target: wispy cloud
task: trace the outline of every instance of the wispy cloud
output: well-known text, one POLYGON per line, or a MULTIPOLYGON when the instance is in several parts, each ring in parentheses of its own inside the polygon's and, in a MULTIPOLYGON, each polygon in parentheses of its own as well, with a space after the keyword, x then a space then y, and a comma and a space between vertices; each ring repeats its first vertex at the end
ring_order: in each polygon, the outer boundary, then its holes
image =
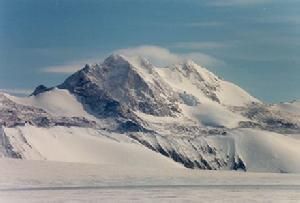
POLYGON ((185 22, 175 23, 175 24, 172 22, 152 22, 146 25, 150 26, 154 26, 161 27, 161 26, 166 27, 175 27, 173 26, 180 27, 217 27, 225 25, 225 22, 219 21, 194 21, 190 22, 185 22))
POLYGON ((258 18, 259 17, 255 18, 255 22, 260 23, 266 23, 279 24, 277 23, 284 24, 299 25, 300 23, 300 15, 283 15, 285 16, 279 15, 269 15, 271 16, 266 16, 258 18))
POLYGON ((180 62, 184 60, 190 59, 193 60, 201 65, 211 67, 209 66, 214 66, 223 65, 224 63, 223 61, 218 59, 213 56, 200 52, 176 53, 172 52, 169 50, 165 48, 157 46, 148 45, 144 45, 142 46, 134 47, 123 49, 121 49, 114 52, 118 53, 123 54, 126 56, 141 56, 146 58, 154 64, 158 66, 164 66, 180 62))
POLYGON ((209 49, 215 49, 226 48, 230 46, 232 46, 232 44, 225 43, 221 42, 215 42, 211 41, 201 42, 195 41, 197 42, 178 42, 170 46, 175 48, 190 49, 194 50, 209 49))
MULTIPOLYGON (((134 56, 139 56, 147 58, 150 62, 157 66, 166 66, 172 64, 181 62, 189 59, 193 60, 199 64, 207 67, 223 65, 224 63, 223 61, 218 59, 213 56, 201 52, 195 51, 184 53, 175 53, 165 48, 157 46, 149 45, 140 45, 142 46, 132 47, 126 48, 113 51, 113 53, 123 54, 123 55, 131 57, 134 56)), ((40 70, 45 73, 58 74, 70 74, 75 72, 83 68, 85 64, 92 64, 96 62, 102 61, 104 57, 97 58, 91 58, 83 60, 76 61, 72 61, 64 64, 46 67, 40 70)), ((202 44, 202 47, 207 46, 205 47, 218 46, 211 44, 202 44)), ((183 46, 185 44, 178 44, 183 46)), ((197 45, 200 46, 200 44, 197 45)))
POLYGON ((222 26, 226 23, 222 22, 212 21, 209 21, 205 22, 191 22, 183 24, 184 26, 189 27, 217 27, 222 26))
POLYGON ((61 74, 68 74, 73 73, 79 70, 84 67, 85 64, 89 64, 97 62, 102 60, 101 57, 99 58, 92 58, 75 61, 72 61, 64 64, 51 66, 46 67, 42 69, 41 70, 41 71, 46 73, 61 74))
POLYGON ((3 88, 5 89, 0 89, 0 92, 3 92, 15 95, 30 95, 28 94, 32 93, 32 90, 31 89, 27 89, 11 88, 3 88))
POLYGON ((181 60, 179 56, 172 53, 167 49, 157 46, 147 45, 143 45, 141 46, 128 48, 116 50, 115 53, 121 54, 130 57, 138 56, 147 58, 150 61, 156 65, 160 66, 164 66, 173 63, 175 63, 181 60))
POLYGON ((199 52, 192 52, 185 54, 181 54, 180 56, 184 59, 191 59, 193 60, 200 65, 207 67, 215 67, 224 66, 225 64, 225 62, 221 60, 216 58, 216 57, 203 53, 199 52))
POLYGON ((50 66, 42 69, 41 71, 47 73, 51 73, 64 74, 73 73, 79 70, 83 67, 83 64, 79 62, 80 63, 76 64, 72 62, 71 64, 60 65, 54 66, 50 66))
POLYGON ((272 2, 272 0, 211 0, 213 1, 209 1, 208 5, 221 7, 228 6, 247 6, 252 5, 263 4, 272 2))

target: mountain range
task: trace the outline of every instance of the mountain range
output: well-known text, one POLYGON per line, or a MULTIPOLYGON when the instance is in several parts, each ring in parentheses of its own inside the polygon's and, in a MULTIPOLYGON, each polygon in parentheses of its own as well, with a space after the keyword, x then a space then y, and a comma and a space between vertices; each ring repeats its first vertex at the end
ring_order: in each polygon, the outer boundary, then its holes
POLYGON ((296 101, 277 104, 267 104, 254 97, 238 86, 219 77, 192 61, 188 61, 163 67, 157 67, 144 58, 112 54, 100 64, 87 65, 70 76, 60 84, 54 87, 38 86, 29 97, 18 97, 0 92, 0 157, 24 159, 103 164, 115 164, 120 167, 131 165, 131 166, 163 167, 168 164, 195 169, 224 170, 236 170, 262 172, 279 172, 283 173, 300 172, 300 102, 296 101))

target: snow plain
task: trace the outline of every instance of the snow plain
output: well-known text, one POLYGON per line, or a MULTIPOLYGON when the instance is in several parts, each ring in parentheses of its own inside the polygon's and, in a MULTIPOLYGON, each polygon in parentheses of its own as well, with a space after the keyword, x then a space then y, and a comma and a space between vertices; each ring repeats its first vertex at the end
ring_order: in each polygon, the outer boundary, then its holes
POLYGON ((14 159, 0 159, 0 202, 95 202, 300 202, 300 174, 251 173, 227 171, 204 171, 181 168, 176 169, 167 167, 163 169, 157 167, 147 168, 149 167, 138 168, 130 166, 119 168, 118 166, 103 164, 89 164, 43 161, 15 160, 14 159))

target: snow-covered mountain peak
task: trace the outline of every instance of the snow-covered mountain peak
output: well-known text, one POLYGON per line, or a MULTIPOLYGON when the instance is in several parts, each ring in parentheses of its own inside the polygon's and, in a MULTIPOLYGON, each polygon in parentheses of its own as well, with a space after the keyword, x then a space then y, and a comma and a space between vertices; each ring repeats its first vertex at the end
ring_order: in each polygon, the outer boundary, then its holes
POLYGON ((122 55, 118 54, 113 54, 108 57, 101 63, 100 64, 96 63, 91 65, 87 64, 80 70, 71 75, 65 82, 71 83, 69 84, 73 86, 76 85, 75 83, 79 81, 84 82, 90 81, 91 82, 97 83, 101 83, 105 81, 111 80, 111 82, 116 82, 125 79, 128 75, 129 70, 133 71, 137 71, 135 70, 137 69, 129 59, 122 55), (118 78, 115 77, 120 77, 118 78))
MULTIPOLYGON (((95 109, 101 116, 106 110, 108 103, 115 103, 114 111, 126 113, 128 109, 137 110, 145 113, 159 116, 166 115, 173 115, 176 108, 171 88, 166 84, 154 69, 153 65, 144 59, 140 58, 128 58, 121 55, 114 54, 105 59, 102 64, 97 64, 93 67, 86 67, 67 78, 64 83, 58 86, 59 88, 66 89, 75 94, 80 98, 85 100, 84 103, 88 104, 90 109, 95 109)), ((112 111, 109 107, 108 110, 112 111)))
MULTIPOLYGON (((300 171, 298 141, 292 137, 300 134, 300 106, 298 102, 275 105, 264 105, 245 91, 232 83, 221 79, 211 72, 190 60, 165 67, 156 67, 147 60, 141 57, 127 56, 113 54, 99 64, 87 65, 69 77, 61 84, 56 87, 49 88, 42 85, 38 86, 31 96, 22 98, 0 93, 0 130, 0 155, 11 157, 31 158, 32 153, 37 159, 51 159, 53 148, 60 148, 59 158, 73 153, 72 145, 77 153, 77 146, 85 150, 78 152, 78 156, 85 154, 81 160, 76 156, 72 161, 92 160, 84 157, 102 157, 95 160, 102 160, 106 155, 85 152, 92 142, 85 142, 91 138, 108 137, 119 142, 118 145, 122 146, 124 142, 137 143, 181 163, 188 168, 249 170, 270 171, 285 171, 289 172, 300 171), (66 138, 67 142, 61 141, 62 137, 66 138), (82 136, 82 140, 77 140, 78 136, 82 136), (277 157, 284 161, 277 162, 277 157), (293 134, 289 138, 286 134, 293 134), (49 145, 49 150, 44 150, 49 145), (290 159, 285 157, 297 157, 290 159)), ((92 145, 99 149, 104 145, 92 145)), ((52 160, 60 160, 56 157, 52 160)))
POLYGON ((110 71, 122 71, 122 69, 126 69, 128 70, 137 72, 138 74, 142 74, 142 77, 145 77, 145 79, 150 76, 146 76, 149 74, 152 75, 154 66, 145 58, 138 56, 129 56, 131 57, 121 55, 119 54, 113 54, 106 59, 104 61, 101 65, 106 68, 110 71))
POLYGON ((113 54, 106 59, 104 61, 101 65, 103 66, 101 67, 105 67, 110 71, 123 71, 120 69, 130 69, 130 71, 133 71, 140 75, 145 80, 146 80, 152 83, 155 78, 159 77, 155 71, 154 70, 155 66, 151 63, 145 58, 141 56, 126 56, 118 54, 113 54))
POLYGON ((125 56, 118 54, 113 54, 111 55, 104 60, 103 65, 105 65, 109 67, 110 67, 113 66, 111 67, 117 66, 121 67, 125 66, 129 64, 129 62, 125 57, 125 56))
MULTIPOLYGON (((82 102, 86 109, 101 117, 122 115, 126 117, 130 110, 157 116, 174 116, 183 111, 183 108, 178 107, 182 104, 193 106, 205 103, 217 103, 222 105, 235 106, 242 106, 256 100, 244 91, 231 83, 222 80, 206 69, 198 65, 193 61, 189 60, 163 68, 153 66, 146 58, 138 56, 125 56, 118 54, 113 54, 108 57, 100 64, 87 65, 82 69, 73 74, 57 87, 61 89, 66 89, 76 96, 80 102, 82 102)), ((54 88, 48 88, 44 86, 38 86, 32 95, 33 96, 52 90, 54 88)))

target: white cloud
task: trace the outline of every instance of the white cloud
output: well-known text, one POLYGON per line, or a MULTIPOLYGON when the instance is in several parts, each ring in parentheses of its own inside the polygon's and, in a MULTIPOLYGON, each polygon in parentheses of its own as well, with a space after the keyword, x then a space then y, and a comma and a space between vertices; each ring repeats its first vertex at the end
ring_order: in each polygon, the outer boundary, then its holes
MULTIPOLYGON (((189 59, 193 60, 200 65, 207 66, 206 67, 223 65, 224 62, 214 57, 204 53, 200 52, 178 53, 174 53, 167 49, 158 46, 146 45, 145 45, 135 47, 120 49, 113 52, 116 53, 122 54, 130 57, 135 56, 139 56, 147 58, 150 62, 157 66, 164 66, 172 64, 181 62, 185 60, 189 59)), ((61 74, 70 74, 75 72, 83 68, 85 64, 89 64, 97 62, 102 61, 103 57, 98 58, 91 58, 84 60, 76 61, 72 61, 68 63, 60 65, 45 67, 41 71, 46 73, 61 74)), ((214 46, 211 44, 205 44, 207 45, 202 44, 202 46, 214 46)))
POLYGON ((172 53, 167 49, 157 46, 146 45, 142 46, 134 47, 123 49, 121 49, 114 52, 120 54, 131 57, 134 56, 139 56, 147 58, 152 63, 159 66, 164 66, 172 63, 176 63, 182 60, 181 59, 178 55, 172 53))
POLYGON ((224 24, 224 22, 218 22, 213 21, 209 22, 195 22, 185 23, 184 26, 191 27, 214 27, 223 26, 224 24))
POLYGON ((62 65, 52 66, 47 67, 42 69, 42 72, 49 73, 53 73, 64 74, 73 73, 79 70, 83 67, 83 64, 80 63, 78 64, 71 63, 71 64, 62 65))
POLYGON ((260 4, 263 4, 268 3, 273 1, 271 0, 212 0, 211 2, 210 0, 208 4, 214 6, 244 6, 260 4))
POLYGON ((114 53, 119 53, 124 55, 127 56, 141 56, 146 58, 152 63, 155 65, 160 66, 165 66, 167 65, 176 63, 189 59, 193 60, 199 64, 205 66, 215 66, 222 65, 225 63, 224 62, 214 57, 204 53, 198 52, 180 53, 176 53, 170 52, 170 50, 158 46, 144 45, 145 46, 141 46, 123 49, 118 50, 114 53))
POLYGON ((72 61, 68 63, 60 65, 50 66, 44 68, 40 71, 47 73, 64 74, 68 74, 73 73, 79 70, 85 66, 85 64, 96 63, 94 62, 101 61, 101 58, 90 58, 88 59, 76 61, 72 61))
POLYGON ((258 16, 255 21, 259 23, 273 23, 277 24, 279 23, 295 25, 299 25, 300 23, 300 15, 269 15, 271 16, 266 16, 258 18, 258 16))
POLYGON ((11 88, 6 88, 8 89, 4 88, 6 89, 0 89, 0 92, 3 92, 15 95, 28 95, 32 93, 32 90, 31 89, 27 89, 11 88))
POLYGON ((200 49, 198 50, 205 49, 216 49, 225 48, 231 45, 220 42, 206 41, 208 42, 181 42, 175 43, 175 44, 171 46, 176 48, 191 49, 195 49, 193 50, 200 49))
POLYGON ((178 27, 217 27, 225 25, 226 23, 222 21, 195 21, 193 22, 179 22, 174 24, 174 23, 159 22, 149 23, 150 26, 153 26, 151 25, 162 27, 160 26, 169 27, 174 27, 175 24, 178 27))
POLYGON ((198 64, 207 67, 215 67, 222 66, 226 63, 225 62, 221 60, 216 58, 213 56, 198 52, 190 52, 192 53, 183 54, 179 55, 184 59, 191 59, 197 63, 198 64))

